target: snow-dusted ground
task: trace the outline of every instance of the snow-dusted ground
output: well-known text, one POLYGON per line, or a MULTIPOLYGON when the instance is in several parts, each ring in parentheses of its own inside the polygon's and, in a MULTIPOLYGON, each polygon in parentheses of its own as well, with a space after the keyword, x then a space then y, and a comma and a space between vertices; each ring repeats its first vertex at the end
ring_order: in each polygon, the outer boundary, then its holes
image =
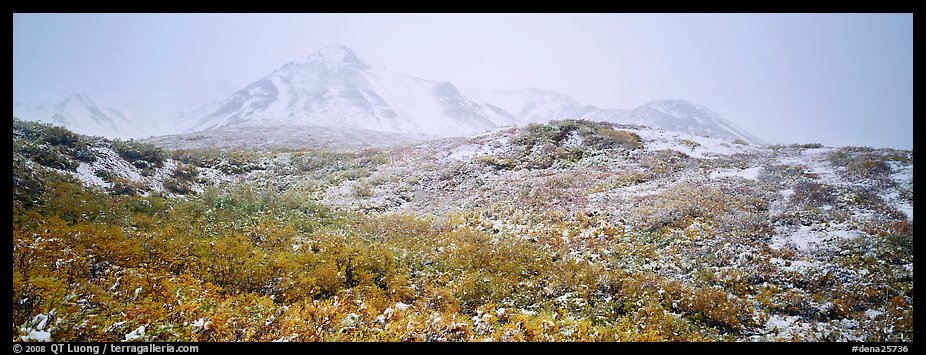
MULTIPOLYGON (((874 187, 887 207, 897 208, 912 221, 912 204, 905 198, 912 189, 912 163, 890 162, 889 184, 874 184, 848 176, 844 167, 834 166, 828 159, 838 148, 772 148, 639 127, 620 127, 643 137, 644 147, 625 156, 593 156, 574 165, 535 170, 492 168, 481 162, 484 157, 503 157, 510 148, 508 139, 518 131, 504 130, 465 139, 448 139, 392 150, 390 162, 377 168, 367 180, 377 182, 372 196, 358 196, 349 189, 338 187, 329 188, 322 199, 327 203, 378 213, 389 212, 439 214, 447 212, 491 209, 495 206, 510 206, 516 211, 567 210, 591 213, 606 212, 616 220, 630 219, 637 206, 646 205, 672 191, 688 186, 727 191, 750 191, 768 202, 767 217, 773 225, 761 243, 736 246, 739 255, 755 255, 768 252, 774 253, 769 265, 782 275, 795 274, 810 278, 829 273, 838 274, 848 282, 865 282, 867 270, 847 270, 833 258, 844 252, 847 243, 871 237, 863 228, 879 218, 878 207, 857 204, 850 199, 852 193, 874 187), (830 186, 837 202, 819 206, 824 216, 846 216, 842 219, 805 224, 777 221, 784 214, 800 212, 795 187, 800 182, 830 186), (682 158, 678 170, 671 173, 655 173, 640 161, 667 150, 681 152, 689 158, 682 158), (649 176, 641 181, 619 179, 633 172, 649 176), (782 167, 796 171, 795 175, 779 175, 782 167), (404 196, 392 199, 389 195, 404 196)), ((753 340, 831 339, 864 340, 866 331, 855 318, 843 317, 823 322, 806 315, 769 312, 756 317, 768 317, 764 326, 754 330, 753 340)), ((542 235, 546 229, 523 225, 516 221, 488 219, 488 229, 514 235, 542 235)), ((668 258, 634 266, 687 280, 691 277, 668 258)), ((588 229, 563 236, 564 244, 590 238, 597 232, 588 229)), ((807 301, 806 307, 824 312, 833 307, 832 302, 807 301)), ((575 251, 578 259, 591 260, 602 251, 575 251)), ((713 253, 726 254, 733 244, 728 243, 712 247, 713 253)), ((797 295, 811 292, 794 288, 797 295)))
POLYGON ((649 129, 627 129, 637 134, 646 141, 646 150, 651 151, 670 149, 682 152, 694 158, 704 158, 708 159, 740 153, 747 153, 754 152, 758 149, 754 146, 743 144, 738 144, 722 139, 712 138, 672 131, 649 129), (697 145, 693 147, 687 142, 695 142, 697 145))
MULTIPOLYGON (((890 162, 890 165, 893 172, 890 174, 890 178, 903 190, 909 190, 912 195, 913 185, 913 165, 904 165, 898 162, 890 162)), ((906 215, 908 219, 913 220, 913 206, 911 202, 901 197, 901 191, 892 191, 880 196, 894 205, 897 209, 901 211, 906 215)))
POLYGON ((763 167, 751 167, 753 168, 741 169, 723 169, 717 170, 710 172, 710 176, 712 179, 730 177, 737 177, 749 180, 758 180, 758 177, 763 167))
MULTIPOLYGON (((178 161, 171 159, 165 160, 161 166, 155 168, 148 174, 143 173, 142 169, 136 167, 118 155, 110 146, 108 142, 100 140, 91 143, 90 149, 96 157, 92 162, 80 162, 75 171, 53 168, 46 168, 65 175, 70 175, 76 178, 86 186, 101 189, 105 191, 115 186, 113 180, 122 180, 141 187, 141 194, 157 193, 174 194, 165 188, 165 182, 172 180, 172 175, 178 165, 178 161), (101 177, 109 175, 108 180, 101 177)), ((202 192, 206 184, 220 184, 235 181, 237 177, 226 174, 216 168, 208 167, 195 167, 196 179, 190 180, 190 187, 195 192, 202 192)), ((33 166, 38 166, 36 162, 29 161, 25 162, 33 166)))
POLYGON ((166 149, 195 149, 237 151, 263 151, 303 149, 322 149, 338 151, 357 151, 365 149, 406 145, 436 139, 436 136, 426 135, 412 135, 352 129, 340 129, 328 127, 302 126, 269 126, 265 127, 231 128, 184 134, 153 137, 146 140, 166 149))
MULTIPOLYGON (((747 292, 736 295, 750 302, 757 324, 748 329, 748 340, 864 340, 873 335, 871 323, 884 324, 891 305, 873 301, 841 313, 832 310, 841 298, 826 294, 832 289, 812 289, 811 280, 833 280, 829 287, 866 286, 883 266, 894 279, 912 278, 913 261, 895 265, 848 265, 851 256, 876 239, 878 224, 887 221, 912 229, 912 157, 887 161, 888 172, 862 179, 835 165, 830 156, 845 150, 837 148, 766 147, 637 126, 618 126, 643 138, 642 147, 627 151, 595 151, 576 135, 568 136, 561 144, 585 149, 588 154, 577 161, 558 161, 546 168, 523 168, 505 161, 518 159, 511 137, 526 131, 522 128, 505 128, 471 137, 409 141, 397 136, 354 133, 319 134, 306 145, 357 153, 311 171, 301 171, 293 166, 301 152, 277 152, 260 157, 261 170, 231 176, 213 168, 198 168, 199 176, 215 183, 241 180, 286 187, 310 182, 314 189, 306 197, 337 208, 373 213, 405 213, 440 216, 450 213, 480 213, 473 224, 500 237, 542 240, 569 248, 563 257, 578 262, 620 267, 628 272, 650 273, 682 282, 722 286, 730 274, 749 279, 747 292), (595 216, 594 224, 572 225, 573 220, 553 224, 536 217, 558 212, 566 216, 595 216), (362 165, 346 177, 327 171, 341 169, 375 155, 383 161, 362 165), (642 245, 646 252, 614 260, 620 249, 642 245), (766 303, 780 303, 788 296, 798 306, 775 308, 766 303), (775 297, 763 302, 757 290, 771 290, 775 297), (362 150, 367 140, 379 143, 374 150, 362 150)), ((93 146, 98 158, 94 163, 82 163, 73 174, 89 186, 110 187, 96 172, 102 170, 160 191, 177 163, 170 160, 147 177, 105 146, 93 146)), ((156 142, 169 147, 202 148, 224 140, 227 146, 245 147, 274 130, 231 131, 221 134, 165 138, 156 142)), ((263 147, 292 144, 284 134, 271 141, 263 140, 263 147)), ((124 333, 126 340, 144 339, 145 329, 141 327, 124 333)), ((42 330, 36 327, 22 330, 22 336, 43 340, 42 330)), ((557 294, 557 303, 571 303, 572 294, 557 294)), ((201 319, 190 326, 207 328, 208 320, 201 319)), ((866 154, 898 153, 874 150, 866 154)), ((865 260, 868 254, 852 257, 865 260)))

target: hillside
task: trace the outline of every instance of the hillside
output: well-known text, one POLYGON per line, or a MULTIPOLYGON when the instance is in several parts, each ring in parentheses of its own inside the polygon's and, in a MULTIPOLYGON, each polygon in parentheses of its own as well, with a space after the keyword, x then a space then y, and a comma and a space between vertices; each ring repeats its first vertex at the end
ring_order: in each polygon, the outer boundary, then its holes
POLYGON ((224 150, 197 148, 196 139, 174 140, 169 151, 146 142, 112 140, 78 135, 63 129, 13 119, 13 339, 64 341, 753 341, 913 341, 913 151, 816 145, 767 146, 609 122, 563 120, 498 130, 481 135, 408 143, 388 140, 373 147, 317 142, 295 148, 271 147, 247 151, 236 145, 224 150))

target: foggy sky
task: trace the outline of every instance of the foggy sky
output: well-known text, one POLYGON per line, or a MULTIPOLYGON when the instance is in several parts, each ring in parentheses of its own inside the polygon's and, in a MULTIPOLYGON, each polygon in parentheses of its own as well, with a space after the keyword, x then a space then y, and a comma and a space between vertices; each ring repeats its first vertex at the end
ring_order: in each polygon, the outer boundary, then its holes
POLYGON ((912 14, 13 14, 13 88, 16 101, 58 101, 74 91, 116 85, 146 85, 187 90, 201 89, 225 82, 243 87, 292 60, 300 61, 319 48, 331 44, 349 45, 368 64, 432 80, 449 81, 462 88, 501 89, 540 88, 564 93, 583 103, 601 107, 630 109, 652 100, 678 98, 704 105, 769 143, 818 142, 831 146, 854 145, 911 149, 913 139, 912 14))

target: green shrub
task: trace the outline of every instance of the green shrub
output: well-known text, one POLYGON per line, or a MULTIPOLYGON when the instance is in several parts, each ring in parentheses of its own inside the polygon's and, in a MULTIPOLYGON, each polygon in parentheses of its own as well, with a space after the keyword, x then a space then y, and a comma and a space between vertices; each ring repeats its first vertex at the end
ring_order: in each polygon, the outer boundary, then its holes
POLYGON ((183 180, 190 181, 198 175, 198 172, 195 166, 185 164, 178 162, 175 167, 171 173, 171 177, 183 180))
POLYGON ((827 160, 834 166, 839 167, 843 167, 849 164, 854 158, 849 152, 846 148, 842 148, 831 152, 827 155, 827 160))
POLYGON ((259 163, 260 155, 254 152, 249 152, 235 151, 229 153, 223 162, 219 166, 222 171, 228 174, 238 174, 263 169, 263 166, 259 163))
MULTIPOLYGON (((633 150, 642 146, 642 139, 634 133, 627 131, 613 129, 614 125, 606 122, 596 122, 584 120, 559 120, 544 124, 530 124, 509 140, 514 148, 513 154, 503 159, 509 159, 521 168, 532 169, 544 169, 553 166, 568 166, 581 160, 590 153, 587 148, 599 150, 633 150), (575 137, 581 138, 581 142, 572 142, 575 137)), ((483 158, 480 163, 494 166, 498 169, 506 168, 506 161, 490 158, 483 158)))
POLYGON ((192 187, 192 183, 188 179, 180 178, 172 178, 165 180, 163 184, 164 188, 171 192, 179 194, 189 194, 194 192, 192 187))
POLYGON ((174 150, 170 152, 170 157, 175 160, 182 162, 186 164, 191 164, 198 167, 206 167, 210 168, 215 167, 220 163, 222 158, 225 154, 215 150, 203 149, 180 149, 178 150, 174 150))
POLYGON ((559 147, 574 131, 582 136, 584 136, 599 129, 611 129, 613 125, 606 122, 596 122, 584 120, 576 120, 568 119, 566 120, 555 120, 545 124, 531 123, 519 133, 511 138, 510 142, 514 145, 521 146, 528 150, 539 144, 550 143, 559 147))
POLYGON ((875 155, 864 155, 855 159, 854 159, 846 165, 846 169, 847 173, 854 176, 871 178, 872 177, 882 176, 890 172, 891 170, 889 166, 882 157, 875 155))
POLYGON ((510 143, 514 145, 522 146, 529 150, 536 145, 544 143, 550 143, 557 144, 564 140, 570 132, 560 125, 556 124, 559 121, 554 121, 549 124, 540 124, 532 123, 527 126, 525 130, 510 139, 510 143))
POLYGON ((18 147, 19 151, 37 163, 44 166, 64 170, 75 171, 80 163, 69 157, 68 155, 62 154, 60 150, 46 144, 37 144, 26 142, 18 147))
POLYGON ((56 126, 47 126, 44 132, 46 142, 53 145, 61 145, 74 146, 80 142, 80 136, 62 127, 56 126))
POLYGON ((162 166, 167 158, 167 153, 162 149, 150 143, 131 140, 126 141, 117 139, 112 141, 111 146, 122 158, 128 161, 137 167, 141 168, 158 167, 162 166))
POLYGON ((38 163, 45 166, 74 171, 79 165, 79 161, 88 162, 95 161, 96 156, 90 148, 88 143, 80 136, 64 128, 37 122, 22 121, 14 118, 13 127, 14 151, 21 152, 29 156, 38 163))

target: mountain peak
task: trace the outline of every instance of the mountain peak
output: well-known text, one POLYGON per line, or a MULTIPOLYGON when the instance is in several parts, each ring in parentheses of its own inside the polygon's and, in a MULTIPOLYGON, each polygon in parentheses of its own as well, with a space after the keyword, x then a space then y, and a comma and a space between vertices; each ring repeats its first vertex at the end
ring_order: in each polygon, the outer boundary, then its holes
POLYGON ((70 94, 63 102, 75 101, 80 102, 87 104, 92 104, 92 102, 89 97, 88 97, 84 94, 77 92, 73 92, 75 93, 70 94))
POLYGON ((332 44, 319 49, 307 58, 306 64, 313 66, 323 67, 328 69, 345 68, 369 69, 369 66, 358 58, 355 53, 350 47, 338 44, 332 44))
POLYGON ((720 115, 700 105, 681 99, 664 99, 649 102, 640 106, 637 110, 653 110, 674 116, 680 117, 684 116, 701 117, 721 118, 720 115))
POLYGON ((700 105, 679 99, 666 99, 648 102, 625 114, 621 120, 628 123, 641 124, 657 128, 710 137, 734 140, 741 139, 754 144, 764 144, 761 140, 745 131, 716 113, 700 105))
POLYGON ((645 103, 643 107, 673 108, 679 108, 686 107, 691 108, 704 109, 704 107, 688 101, 681 99, 664 99, 660 100, 656 100, 645 103))

